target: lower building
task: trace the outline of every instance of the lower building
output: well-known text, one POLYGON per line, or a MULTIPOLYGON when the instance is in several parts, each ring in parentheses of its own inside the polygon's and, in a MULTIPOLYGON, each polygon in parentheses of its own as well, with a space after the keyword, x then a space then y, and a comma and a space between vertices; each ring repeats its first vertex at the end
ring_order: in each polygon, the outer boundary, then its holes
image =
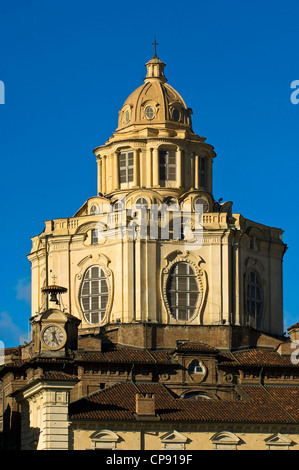
POLYGON ((263 334, 251 328, 222 326, 185 328, 163 327, 142 323, 135 325, 108 325, 97 335, 79 335, 77 319, 54 309, 45 312, 33 328, 36 346, 32 342, 21 348, 8 348, 5 364, 1 369, 3 393, 3 445, 5 449, 74 450, 108 449, 123 450, 191 450, 236 449, 240 450, 299 449, 299 368, 293 348, 299 331, 299 324, 289 330, 291 337, 276 337, 263 334), (50 325, 65 329, 69 341, 59 350, 46 350, 39 332, 45 330, 50 325), (210 340, 222 338, 218 346, 210 340), (135 347, 142 342, 147 342, 147 347, 135 347), (117 341, 118 337, 127 339, 123 344, 117 341), (158 339, 163 338, 163 349, 158 339), (165 349, 165 337, 168 345, 165 349))

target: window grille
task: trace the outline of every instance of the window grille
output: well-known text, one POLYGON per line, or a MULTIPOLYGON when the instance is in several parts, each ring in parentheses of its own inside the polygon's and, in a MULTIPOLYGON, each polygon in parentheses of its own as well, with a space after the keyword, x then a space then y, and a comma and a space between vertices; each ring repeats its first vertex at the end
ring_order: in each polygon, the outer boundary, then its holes
POLYGON ((105 316, 108 299, 108 285, 104 271, 100 266, 93 266, 88 268, 84 276, 81 288, 80 297, 81 307, 87 322, 93 324, 97 324, 101 322, 105 316))
POLYGON ((177 262, 172 268, 169 275, 167 286, 167 297, 171 313, 176 320, 185 321, 189 320, 195 313, 198 302, 199 290, 196 275, 191 265, 186 262, 177 262))

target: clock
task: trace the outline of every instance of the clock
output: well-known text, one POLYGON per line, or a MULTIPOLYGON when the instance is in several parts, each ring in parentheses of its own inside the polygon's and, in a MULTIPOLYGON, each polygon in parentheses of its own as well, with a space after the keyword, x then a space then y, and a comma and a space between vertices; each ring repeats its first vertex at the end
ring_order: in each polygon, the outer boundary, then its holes
POLYGON ((65 330, 62 327, 55 324, 49 324, 43 329, 41 337, 44 344, 47 348, 53 350, 57 350, 61 348, 65 345, 67 339, 65 330))

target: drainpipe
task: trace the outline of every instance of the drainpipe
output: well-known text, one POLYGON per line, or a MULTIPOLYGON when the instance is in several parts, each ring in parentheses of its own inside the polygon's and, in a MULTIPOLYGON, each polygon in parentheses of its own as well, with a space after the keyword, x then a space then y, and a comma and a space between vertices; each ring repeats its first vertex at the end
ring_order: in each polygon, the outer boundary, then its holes
POLYGON ((140 431, 140 450, 144 450, 144 425, 142 421, 140 431))

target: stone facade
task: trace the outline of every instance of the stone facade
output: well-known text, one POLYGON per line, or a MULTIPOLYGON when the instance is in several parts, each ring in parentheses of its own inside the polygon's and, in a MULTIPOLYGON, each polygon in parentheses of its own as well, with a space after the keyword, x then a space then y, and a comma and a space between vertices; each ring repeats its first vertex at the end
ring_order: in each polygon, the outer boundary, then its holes
POLYGON ((118 127, 108 141, 94 150, 97 162, 98 180, 97 194, 86 201, 73 217, 46 221, 44 232, 32 238, 32 250, 28 257, 32 267, 32 294, 31 341, 27 344, 6 350, 5 363, 0 367, 3 435, 3 447, 7 449, 70 450, 99 449, 151 450, 240 449, 297 449, 299 444, 299 371, 294 346, 298 336, 298 323, 286 335, 283 330, 282 264, 286 246, 282 239, 282 230, 249 220, 232 210, 232 202, 215 201, 213 194, 213 163, 216 155, 213 147, 192 131, 192 112, 183 99, 167 82, 164 72, 165 65, 156 55, 146 64, 147 73, 144 83, 131 94, 120 110, 118 127))

